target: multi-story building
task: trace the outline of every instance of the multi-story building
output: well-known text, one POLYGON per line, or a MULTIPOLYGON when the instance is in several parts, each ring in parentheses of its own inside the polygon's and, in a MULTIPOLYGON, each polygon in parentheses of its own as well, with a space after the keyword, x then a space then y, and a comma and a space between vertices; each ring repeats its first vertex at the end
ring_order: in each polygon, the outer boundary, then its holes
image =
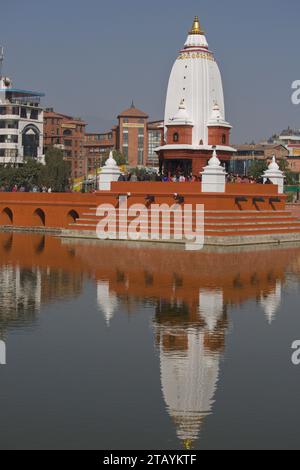
POLYGON ((101 167, 103 163, 103 158, 109 154, 110 150, 114 150, 116 147, 116 134, 113 130, 105 133, 86 133, 85 136, 84 144, 86 159, 87 170, 89 175, 95 173, 97 169, 101 167))
POLYGON ((133 103, 132 103, 131 107, 120 113, 118 117, 118 125, 116 130, 117 136, 117 148, 127 159, 129 166, 141 166, 146 165, 147 161, 148 145, 147 123, 148 115, 135 107, 133 103))
POLYGON ((45 151, 50 147, 54 147, 59 148, 63 151, 65 160, 69 161, 71 166, 72 177, 75 178, 81 177, 87 175, 86 158, 84 145, 85 141, 85 131, 86 123, 81 119, 55 112, 52 108, 46 108, 44 115, 44 143, 45 151))
POLYGON ((284 145, 280 144, 272 144, 264 143, 258 144, 252 143, 254 144, 233 145, 236 150, 236 154, 232 156, 230 164, 230 169, 233 173, 242 175, 246 175, 250 167, 254 160, 263 160, 267 161, 271 159, 274 154, 277 160, 285 159, 287 160, 289 153, 287 149, 284 145))
POLYGON ((153 167, 159 167, 158 155, 154 150, 163 144, 164 123, 161 119, 161 121, 154 121, 148 122, 147 128, 148 134, 148 148, 147 165, 153 167))
POLYGON ((283 145, 287 149, 288 155, 288 161, 290 169, 294 175, 296 180, 300 181, 300 130, 294 130, 289 127, 284 130, 278 135, 276 134, 271 137, 268 142, 270 143, 283 145))
POLYGON ((14 88, 11 79, 1 75, 1 69, 3 58, 3 48, 0 48, 0 164, 8 165, 21 165, 25 162, 27 158, 33 158, 42 163, 44 162, 43 147, 43 110, 40 106, 40 98, 45 95, 41 93, 14 88))
POLYGON ((132 102, 131 107, 121 112, 118 116, 118 124, 109 131, 104 133, 87 133, 85 139, 85 145, 87 161, 87 165, 90 173, 92 173, 94 168, 100 163, 101 164, 102 157, 107 155, 110 150, 117 150, 126 157, 128 165, 132 167, 141 166, 158 167, 158 158, 155 149, 163 143, 163 120, 148 122, 148 115, 144 112, 136 108, 132 102))

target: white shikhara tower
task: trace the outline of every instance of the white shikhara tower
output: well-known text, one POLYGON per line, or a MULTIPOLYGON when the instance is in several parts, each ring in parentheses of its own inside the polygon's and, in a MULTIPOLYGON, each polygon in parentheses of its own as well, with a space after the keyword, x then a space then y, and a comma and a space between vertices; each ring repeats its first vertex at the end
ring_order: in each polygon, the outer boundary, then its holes
POLYGON ((223 89, 221 75, 213 54, 209 49, 205 35, 200 26, 199 19, 195 17, 192 28, 182 49, 173 66, 169 80, 166 99, 164 123, 165 127, 165 145, 157 149, 160 160, 190 159, 194 170, 201 170, 211 155, 211 151, 214 145, 218 153, 224 161, 228 160, 234 151, 229 144, 230 124, 225 121, 225 111, 223 89), (184 106, 185 122, 178 122, 178 109, 181 114, 184 106))

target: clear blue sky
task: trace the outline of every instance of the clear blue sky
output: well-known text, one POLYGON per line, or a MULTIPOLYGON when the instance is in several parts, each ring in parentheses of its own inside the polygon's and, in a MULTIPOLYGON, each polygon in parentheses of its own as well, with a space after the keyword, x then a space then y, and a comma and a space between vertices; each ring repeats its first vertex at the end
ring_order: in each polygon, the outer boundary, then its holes
POLYGON ((169 73, 178 50, 182 47, 194 16, 197 14, 206 33, 210 47, 214 52, 222 72, 225 95, 227 119, 234 125, 233 142, 241 142, 264 138, 288 125, 300 128, 300 108, 291 104, 291 82, 300 78, 299 55, 300 33, 300 0, 254 0, 250 1, 232 0, 153 0, 149 1, 127 0, 102 1, 98 0, 53 0, 46 2, 39 0, 1 0, 0 43, 5 46, 5 73, 13 79, 15 85, 46 92, 45 105, 54 107, 58 111, 84 117, 89 122, 91 130, 103 130, 111 125, 119 111, 130 105, 133 98, 137 107, 146 111, 154 120, 163 117, 164 102, 169 73))

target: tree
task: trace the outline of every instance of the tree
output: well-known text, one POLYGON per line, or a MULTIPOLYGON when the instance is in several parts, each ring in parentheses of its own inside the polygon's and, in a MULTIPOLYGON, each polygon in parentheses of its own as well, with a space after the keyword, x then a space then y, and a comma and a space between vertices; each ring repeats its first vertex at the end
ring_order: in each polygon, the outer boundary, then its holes
MULTIPOLYGON (((262 176, 264 172, 264 171, 268 169, 268 164, 266 160, 254 160, 251 164, 248 171, 248 175, 253 177, 256 179, 262 176)), ((294 183, 294 179, 293 174, 290 170, 288 161, 285 159, 279 159, 277 162, 281 171, 285 174, 286 178, 285 179, 285 184, 289 185, 294 183)))
POLYGON ((284 159, 280 159, 278 163, 280 170, 283 171, 286 177, 285 182, 286 185, 291 185, 295 183, 295 178, 291 170, 290 171, 289 163, 288 161, 284 159))
POLYGON ((248 171, 248 175, 256 179, 257 179, 262 176, 265 170, 267 170, 267 164, 266 160, 254 160, 251 164, 248 171))
POLYGON ((63 156, 63 152, 59 149, 53 147, 48 149, 46 153, 45 158, 46 165, 42 168, 39 181, 42 186, 51 187, 52 190, 56 192, 63 192, 67 189, 69 185, 69 181, 71 174, 71 170, 69 162, 65 161, 63 156))
POLYGON ((38 185, 41 173, 43 166, 39 163, 32 159, 28 159, 22 167, 18 167, 8 166, 0 169, 0 186, 5 188, 11 190, 14 185, 16 185, 19 187, 23 186, 28 190, 32 190, 33 186, 38 185))

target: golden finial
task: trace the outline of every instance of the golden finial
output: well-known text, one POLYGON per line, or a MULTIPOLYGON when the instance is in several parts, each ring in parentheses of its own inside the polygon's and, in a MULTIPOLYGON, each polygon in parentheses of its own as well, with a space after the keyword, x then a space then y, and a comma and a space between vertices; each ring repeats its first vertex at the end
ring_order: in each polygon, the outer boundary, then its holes
POLYGON ((198 16, 195 16, 192 28, 189 34, 198 34, 203 35, 204 33, 204 32, 201 28, 198 16))
POLYGON ((184 449, 186 450, 190 450, 192 449, 192 445, 193 443, 191 439, 185 439, 183 442, 184 449))

